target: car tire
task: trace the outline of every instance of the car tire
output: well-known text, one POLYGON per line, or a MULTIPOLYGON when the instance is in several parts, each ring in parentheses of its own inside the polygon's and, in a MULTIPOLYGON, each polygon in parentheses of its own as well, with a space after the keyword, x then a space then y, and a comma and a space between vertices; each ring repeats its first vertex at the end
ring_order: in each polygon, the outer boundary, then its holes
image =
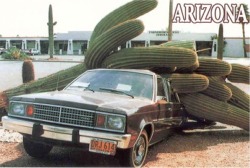
POLYGON ((53 146, 49 145, 44 143, 36 142, 27 137, 24 136, 23 139, 23 145, 26 152, 26 153, 32 157, 36 158, 40 158, 44 157, 49 154, 50 151, 52 150, 53 146))
POLYGON ((148 140, 148 136, 146 131, 144 129, 138 138, 135 144, 132 148, 125 150, 119 151, 120 153, 119 158, 120 164, 121 166, 130 167, 142 167, 142 165, 143 165, 147 155, 149 143, 148 140))

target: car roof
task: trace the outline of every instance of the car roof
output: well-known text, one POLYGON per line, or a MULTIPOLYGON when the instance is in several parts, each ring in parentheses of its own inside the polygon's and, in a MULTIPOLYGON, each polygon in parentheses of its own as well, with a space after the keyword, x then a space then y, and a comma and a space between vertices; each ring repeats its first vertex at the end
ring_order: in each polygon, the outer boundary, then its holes
POLYGON ((133 72, 145 74, 152 75, 157 75, 155 73, 149 70, 139 69, 93 69, 91 70, 87 70, 90 71, 99 71, 100 70, 100 71, 104 70, 113 71, 120 71, 133 72))

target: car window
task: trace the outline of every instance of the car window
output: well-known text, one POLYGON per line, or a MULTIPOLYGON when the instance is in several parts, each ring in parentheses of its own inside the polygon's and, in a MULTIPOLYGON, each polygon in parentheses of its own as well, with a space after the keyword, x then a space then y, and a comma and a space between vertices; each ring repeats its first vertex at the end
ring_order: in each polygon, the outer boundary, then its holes
MULTIPOLYGON (((104 89, 106 89, 122 91, 135 97, 140 97, 147 98, 151 100, 152 100, 153 92, 153 77, 152 75, 134 72, 124 71, 102 70, 95 70, 93 71, 89 71, 85 73, 79 78, 74 82, 70 85, 72 86, 76 86, 87 87, 95 91, 104 91, 104 89)), ((70 86, 65 89, 70 89, 70 86)))
POLYGON ((165 97, 164 88, 163 82, 162 78, 157 78, 157 100, 160 100, 164 98, 165 97))

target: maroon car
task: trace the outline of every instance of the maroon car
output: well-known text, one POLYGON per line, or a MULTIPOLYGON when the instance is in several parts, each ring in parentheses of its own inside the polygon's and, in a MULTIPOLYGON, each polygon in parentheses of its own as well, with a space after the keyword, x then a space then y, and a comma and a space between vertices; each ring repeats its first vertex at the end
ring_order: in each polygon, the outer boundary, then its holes
POLYGON ((167 79, 147 70, 138 70, 97 69, 86 71, 61 91, 57 91, 17 96, 11 97, 8 115, 2 118, 4 128, 17 131, 23 135, 23 143, 25 151, 31 156, 39 158, 48 154, 54 145, 67 145, 77 147, 88 146, 90 152, 93 152, 110 155, 120 155, 119 159, 122 165, 136 167, 142 166, 146 157, 149 146, 164 139, 172 128, 179 127, 182 123, 186 121, 185 109, 180 102, 177 94, 171 91, 170 83, 167 79))

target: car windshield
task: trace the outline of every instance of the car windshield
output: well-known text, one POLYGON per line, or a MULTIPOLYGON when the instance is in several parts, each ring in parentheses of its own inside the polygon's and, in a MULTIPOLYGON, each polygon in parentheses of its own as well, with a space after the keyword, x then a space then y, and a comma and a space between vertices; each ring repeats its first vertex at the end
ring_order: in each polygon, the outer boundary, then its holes
POLYGON ((90 90, 94 92, 96 91, 105 92, 111 92, 117 94, 122 94, 133 97, 140 97, 147 98, 151 100, 152 100, 153 92, 153 76, 149 74, 145 74, 141 73, 125 71, 103 70, 96 70, 92 71, 88 71, 86 72, 65 89, 75 89, 90 90))

